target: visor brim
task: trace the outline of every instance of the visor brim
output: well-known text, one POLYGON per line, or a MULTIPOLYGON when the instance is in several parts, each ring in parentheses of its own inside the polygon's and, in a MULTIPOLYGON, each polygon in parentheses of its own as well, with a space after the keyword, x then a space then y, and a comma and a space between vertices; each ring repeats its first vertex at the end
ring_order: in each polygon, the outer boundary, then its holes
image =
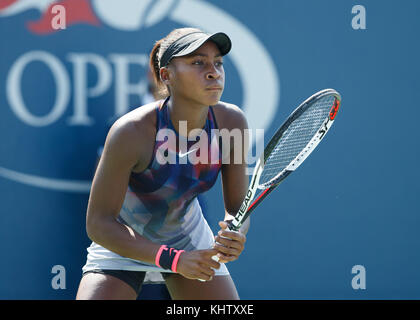
POLYGON ((222 56, 226 55, 230 51, 232 46, 230 38, 226 34, 222 32, 218 32, 211 35, 206 35, 208 36, 201 37, 194 41, 178 53, 173 55, 173 57, 180 57, 185 56, 191 54, 198 49, 205 43, 208 41, 211 41, 215 43, 219 49, 222 56))

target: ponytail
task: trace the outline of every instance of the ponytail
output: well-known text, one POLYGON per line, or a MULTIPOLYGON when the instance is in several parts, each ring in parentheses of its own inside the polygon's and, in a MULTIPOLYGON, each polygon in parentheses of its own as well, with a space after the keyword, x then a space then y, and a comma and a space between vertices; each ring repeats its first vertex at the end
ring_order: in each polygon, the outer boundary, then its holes
POLYGON ((149 61, 149 65, 152 75, 153 79, 156 89, 156 94, 158 99, 166 97, 168 94, 168 92, 166 87, 163 83, 160 77, 160 65, 159 54, 161 47, 161 45, 164 39, 160 39, 162 40, 157 41, 151 51, 149 61))

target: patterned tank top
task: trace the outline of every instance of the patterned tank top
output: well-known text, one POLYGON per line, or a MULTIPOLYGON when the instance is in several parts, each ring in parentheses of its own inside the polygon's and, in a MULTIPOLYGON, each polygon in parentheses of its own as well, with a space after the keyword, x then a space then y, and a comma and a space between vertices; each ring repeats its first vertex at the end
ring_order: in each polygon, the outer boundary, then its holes
POLYGON ((139 173, 132 172, 129 181, 127 194, 119 217, 140 234, 153 241, 176 245, 181 248, 190 240, 187 235, 197 229, 203 219, 202 214, 196 199, 197 195, 211 189, 218 177, 222 162, 222 156, 218 140, 216 118, 210 105, 205 125, 200 135, 193 139, 188 139, 180 135, 175 129, 172 123, 167 105, 168 99, 157 102, 156 107, 157 121, 156 125, 157 135, 152 158, 147 168, 139 173))

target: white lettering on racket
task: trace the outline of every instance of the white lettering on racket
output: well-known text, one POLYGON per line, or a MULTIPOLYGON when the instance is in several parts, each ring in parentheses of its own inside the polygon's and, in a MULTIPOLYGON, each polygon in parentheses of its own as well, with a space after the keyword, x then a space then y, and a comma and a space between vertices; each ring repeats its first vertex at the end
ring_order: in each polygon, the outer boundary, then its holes
MULTIPOLYGON (((249 205, 249 201, 250 201, 253 194, 251 190, 248 190, 245 198, 239 210, 239 212, 241 215, 245 214, 246 211, 249 205)), ((237 218, 235 219, 239 221, 237 217, 234 218, 237 218)))
POLYGON ((331 126, 333 122, 333 120, 332 120, 328 117, 323 123, 318 131, 318 134, 313 137, 309 142, 295 158, 286 168, 285 170, 288 171, 292 171, 296 170, 317 146, 325 135, 331 126))
POLYGON ((321 140, 324 136, 326 132, 327 132, 329 128, 328 124, 329 122, 329 118, 327 118, 327 119, 323 124, 323 126, 318 132, 320 135, 318 139, 321 140))
POLYGON ((258 159, 256 166, 255 165, 253 176, 251 180, 250 186, 247 191, 244 201, 242 203, 240 208, 232 221, 232 223, 234 227, 239 227, 242 222, 243 218, 246 213, 258 187, 261 174, 263 170, 262 166, 260 164, 262 159, 258 159))

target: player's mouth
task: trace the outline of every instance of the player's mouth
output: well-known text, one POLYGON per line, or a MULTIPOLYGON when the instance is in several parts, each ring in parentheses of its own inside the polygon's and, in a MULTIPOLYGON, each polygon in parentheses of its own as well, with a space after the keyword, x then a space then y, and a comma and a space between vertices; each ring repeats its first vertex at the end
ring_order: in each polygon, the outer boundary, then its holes
POLYGON ((206 90, 211 91, 222 91, 223 89, 222 87, 218 86, 209 86, 211 87, 206 87, 206 90))

